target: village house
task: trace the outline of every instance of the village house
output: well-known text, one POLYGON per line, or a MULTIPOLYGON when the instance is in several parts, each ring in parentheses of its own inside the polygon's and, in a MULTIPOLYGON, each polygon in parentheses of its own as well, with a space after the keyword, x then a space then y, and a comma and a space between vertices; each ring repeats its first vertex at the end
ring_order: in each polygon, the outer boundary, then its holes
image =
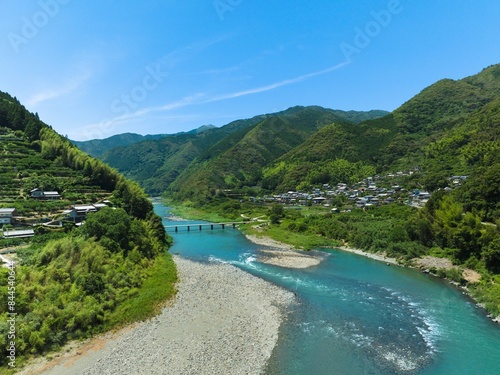
POLYGON ((419 192, 418 197, 419 200, 428 200, 431 196, 432 195, 428 192, 422 191, 423 192, 419 192))
POLYGON ((16 230, 4 231, 3 234, 3 238, 7 239, 22 238, 27 238, 32 237, 36 234, 35 233, 33 229, 27 229, 23 230, 16 230))
POLYGON ((321 197, 314 197, 313 199, 313 203, 316 204, 324 204, 327 199, 328 198, 323 197, 319 196, 321 197))
POLYGON ((34 189, 30 191, 30 196, 35 199, 40 199, 49 200, 60 199, 61 195, 56 191, 44 191, 38 188, 34 189))
POLYGON ((97 204, 85 205, 75 205, 70 209, 63 211, 63 215, 68 219, 76 223, 79 223, 83 221, 89 213, 96 212, 103 208, 108 206, 104 203, 95 203, 97 204))
POLYGON ((467 176, 452 176, 450 179, 454 185, 460 185, 469 177, 467 176))
POLYGON ((16 209, 14 208, 0 208, 0 224, 11 224, 13 221, 14 216, 16 216, 16 209))

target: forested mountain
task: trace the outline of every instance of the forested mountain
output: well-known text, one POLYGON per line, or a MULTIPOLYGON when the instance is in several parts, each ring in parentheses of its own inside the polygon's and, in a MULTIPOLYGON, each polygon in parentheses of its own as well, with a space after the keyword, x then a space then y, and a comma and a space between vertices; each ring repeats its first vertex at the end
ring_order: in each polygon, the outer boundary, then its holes
POLYGON ((192 132, 175 134, 155 141, 145 141, 125 147, 116 147, 104 153, 101 159, 129 177, 139 182, 150 194, 157 195, 163 193, 166 187, 170 185, 191 162, 205 150, 229 135, 254 124, 261 120, 265 116, 258 116, 251 119, 235 121, 221 128, 211 128, 201 132, 192 132))
POLYGON ((192 162, 186 170, 169 186, 169 190, 181 199, 198 199, 202 196, 215 196, 223 189, 232 189, 258 185, 262 177, 262 168, 272 162, 285 153, 301 144, 317 131, 328 124, 335 121, 346 121, 339 117, 332 111, 317 107, 296 107, 279 114, 270 116, 253 126, 232 134, 206 150, 192 162))
MULTIPOLYGON (((164 138, 173 135, 166 134, 145 135, 145 136, 133 133, 123 133, 103 139, 97 139, 86 141, 72 141, 78 148, 92 156, 99 158, 107 151, 116 147, 122 147, 127 146, 147 140, 155 140, 164 138)), ((173 136, 184 134, 197 134, 216 127, 212 125, 205 125, 187 132, 183 132, 175 134, 173 136)))
MULTIPOLYGON (((152 315, 160 302, 173 293, 173 284, 176 278, 175 266, 167 252, 170 240, 166 235, 161 219, 154 213, 152 204, 139 186, 98 160, 85 154, 23 107, 18 100, 0 91, 0 208, 16 209, 13 221, 2 227, 13 235, 18 230, 34 230, 34 238, 0 238, 0 250, 17 250, 17 257, 13 272, 4 266, 0 267, 0 293, 2 302, 0 309, 0 347, 9 348, 7 340, 9 312, 16 311, 16 354, 18 367, 29 356, 59 348, 69 340, 85 338, 95 333, 152 315), (102 204, 86 216, 84 224, 79 228, 63 212, 75 205, 88 205, 96 203, 102 204), (46 190, 56 190, 61 195, 49 200, 33 198, 29 192, 35 188, 46 190), (8 277, 15 272, 15 289, 7 288, 8 277), (48 227, 41 223, 52 222, 48 227)), ((7 365, 7 355, 0 357, 0 365, 7 365)))
POLYGON ((94 157, 99 157, 106 151, 110 149, 115 147, 126 146, 143 141, 149 139, 160 139, 168 135, 149 135, 143 136, 138 134, 132 133, 124 133, 122 134, 116 135, 103 139, 97 139, 86 141, 72 141, 79 149, 94 157))
POLYGON ((179 200, 200 200, 218 195, 225 191, 257 187, 269 192, 282 192, 324 183, 351 182, 375 173, 417 167, 425 171, 419 184, 430 190, 445 186, 446 179, 453 175, 473 175, 483 150, 496 150, 496 142, 485 128, 484 120, 494 128, 494 113, 500 90, 500 65, 494 65, 473 76, 458 80, 444 79, 427 88, 390 114, 374 111, 365 113, 337 111, 316 107, 294 107, 282 112, 253 117, 199 133, 179 134, 109 150, 102 156, 103 160, 138 182, 151 194, 165 193, 179 200))
POLYGON ((280 158, 264 171, 263 187, 270 190, 285 191, 297 188, 297 182, 301 182, 304 187, 313 184, 347 182, 358 180, 364 171, 369 172, 370 168, 378 173, 420 166, 426 173, 425 178, 422 182, 426 188, 433 190, 443 185, 449 176, 469 174, 477 167, 477 162, 460 152, 475 152, 471 148, 494 148, 495 140, 485 134, 495 130, 485 130, 486 123, 495 128, 493 112, 498 103, 500 84, 500 65, 487 68, 477 75, 459 81, 443 80, 427 88, 392 113, 381 118, 363 122, 354 127, 347 124, 337 123, 324 127, 305 142, 280 158), (338 169, 339 164, 343 164, 344 168, 338 169))
POLYGON ((388 113, 383 111, 372 111, 366 112, 331 110, 319 107, 294 107, 282 112, 257 116, 249 119, 235 121, 223 127, 172 135, 158 140, 146 141, 123 147, 115 147, 102 154, 100 158, 127 176, 139 182, 151 194, 161 194, 168 188, 179 193, 190 192, 197 196, 214 192, 219 189, 226 189, 247 184, 254 184, 260 181, 261 168, 303 142, 320 128, 332 122, 355 124, 366 119, 376 118, 388 113), (191 188, 179 188, 185 184, 194 186, 191 188), (221 174, 217 170, 228 170, 221 174), (204 191, 198 191, 195 185, 204 191))

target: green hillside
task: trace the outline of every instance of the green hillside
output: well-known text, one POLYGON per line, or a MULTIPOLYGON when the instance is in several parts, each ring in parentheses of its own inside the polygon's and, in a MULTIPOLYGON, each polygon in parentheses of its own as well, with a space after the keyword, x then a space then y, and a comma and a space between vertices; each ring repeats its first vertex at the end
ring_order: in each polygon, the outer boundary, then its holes
POLYGON ((160 195, 189 165, 193 160, 210 147, 234 132, 252 125, 263 117, 259 116, 251 119, 235 121, 221 128, 205 128, 200 132, 196 131, 176 134, 154 141, 145 141, 125 147, 116 147, 106 152, 101 156, 102 160, 120 171, 126 176, 140 183, 151 195, 160 195))
POLYGON ((205 125, 187 132, 183 132, 172 135, 166 134, 145 135, 145 136, 133 133, 125 133, 116 135, 103 139, 96 139, 85 141, 72 141, 79 149, 94 157, 100 158, 107 151, 117 147, 124 147, 148 140, 155 140, 183 134, 198 134, 210 129, 216 128, 212 125, 205 125))
POLYGON ((426 188, 433 190, 443 184, 445 179, 453 175, 467 175, 474 169, 475 164, 466 164, 456 148, 448 151, 447 156, 441 150, 451 137, 462 137, 462 147, 471 142, 471 129, 484 115, 485 106, 499 97, 500 81, 499 76, 500 66, 496 65, 486 69, 478 75, 458 81, 442 80, 424 90, 392 113, 381 118, 363 122, 354 127, 347 124, 338 123, 325 127, 301 145, 287 153, 264 171, 263 186, 271 190, 284 191, 320 183, 350 182, 371 175, 357 172, 361 168, 369 172, 370 168, 363 168, 370 166, 380 173, 422 166, 427 173, 426 179, 422 181, 426 188), (331 162, 339 159, 344 161, 346 171, 339 171, 331 162))
POLYGON ((72 141, 78 148, 90 155, 94 157, 99 157, 105 152, 110 149, 115 147, 126 146, 143 141, 149 139, 160 139, 167 135, 147 136, 143 136, 138 134, 132 133, 125 133, 123 134, 115 135, 105 139, 97 139, 86 141, 72 141))
MULTIPOLYGON (((15 260, 15 265, 9 269, 5 263, 0 269, 0 294, 4 302, 0 307, 0 346, 8 348, 7 338, 9 313, 16 312, 16 363, 19 368, 27 357, 58 349, 69 340, 87 337, 96 333, 153 315, 161 302, 169 298, 174 292, 176 273, 172 259, 166 251, 170 243, 159 217, 153 211, 153 206, 140 187, 101 162, 88 156, 55 132, 35 115, 27 111, 16 99, 0 91, 0 208, 16 209, 10 223, 3 224, 0 250, 4 256, 15 260), (63 211, 76 205, 102 204, 86 216, 84 224, 79 228, 63 211), (36 188, 45 191, 57 191, 60 196, 49 199, 38 199, 31 196, 30 191, 36 188), (34 232, 31 238, 14 238, 20 230, 34 232)), ((5 355, 0 358, 2 367, 8 363, 5 355)))
POLYGON ((149 194, 158 195, 168 190, 175 191, 182 196, 194 195, 200 197, 216 190, 260 182, 260 169, 269 162, 301 143, 322 126, 335 121, 355 123, 365 119, 385 115, 385 111, 374 111, 364 112, 331 110, 318 107, 301 107, 297 106, 279 113, 263 115, 243 120, 238 120, 220 128, 203 127, 195 131, 167 136, 158 140, 144 141, 127 146, 111 148, 99 157, 130 178, 139 182, 149 194), (217 170, 228 171, 221 174, 217 170), (279 118, 281 122, 275 122, 279 118))
POLYGON ((171 184, 170 189, 179 198, 197 199, 201 196, 212 196, 217 195, 219 189, 232 189, 256 185, 260 182, 262 175, 262 168, 282 155, 300 144, 322 127, 338 118, 330 111, 313 107, 292 109, 280 115, 270 116, 261 122, 251 127, 232 134, 210 148, 202 154, 171 184))

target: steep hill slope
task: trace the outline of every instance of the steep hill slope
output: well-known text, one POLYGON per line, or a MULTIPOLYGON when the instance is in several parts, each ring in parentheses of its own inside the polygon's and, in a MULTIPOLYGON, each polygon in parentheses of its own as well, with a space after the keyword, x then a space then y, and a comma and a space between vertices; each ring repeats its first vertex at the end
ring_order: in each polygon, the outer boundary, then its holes
MULTIPOLYGON (((282 157, 264 173, 264 186, 281 191, 297 187, 297 182, 318 183, 337 183, 341 179, 339 175, 324 173, 325 162, 344 158, 348 163, 360 163, 373 166, 379 172, 422 165, 428 173, 426 183, 429 188, 436 188, 435 179, 448 177, 454 174, 469 174, 475 165, 465 165, 457 147, 464 147, 474 142, 471 134, 474 124, 482 122, 486 108, 492 111, 500 92, 500 64, 488 68, 476 75, 459 81, 443 80, 427 88, 392 113, 381 118, 363 122, 355 127, 340 123, 325 127, 305 142, 282 157), (461 134, 461 143, 454 142, 455 149, 447 153, 439 152, 454 134, 461 134), (311 180, 311 175, 323 175, 320 180, 311 180)), ((354 177, 360 177, 355 172, 354 177)))
POLYGON ((137 181, 152 195, 157 195, 163 193, 167 187, 175 180, 190 163, 204 151, 229 135, 254 124, 261 120, 264 116, 257 116, 251 119, 235 121, 221 128, 210 128, 200 132, 195 131, 173 135, 157 140, 139 142, 126 147, 117 147, 107 151, 101 156, 102 160, 117 169, 128 177, 137 181))
POLYGON ((262 177, 262 169, 287 152, 300 145, 321 128, 335 121, 346 122, 344 118, 338 116, 335 111, 318 107, 294 107, 283 112, 268 116, 262 121, 252 126, 230 135, 208 149, 192 162, 188 168, 170 185, 169 192, 174 194, 179 199, 198 199, 205 196, 213 196, 218 194, 223 190, 254 186, 260 184, 262 177))
MULTIPOLYGON (((0 307, 0 321, 7 322, 10 313, 15 312, 16 330, 16 363, 19 368, 26 356, 41 354, 58 348, 71 339, 81 339, 113 327, 149 317, 155 313, 159 303, 171 296, 176 276, 175 267, 167 251, 170 241, 166 234, 160 218, 154 213, 152 204, 138 185, 128 180, 103 163, 85 154, 23 107, 18 100, 0 91, 0 208, 16 209, 11 222, 2 224, 4 230, 9 230, 9 236, 4 232, 0 241, 0 250, 17 250, 17 256, 14 263, 0 267, 0 295, 4 303, 0 307), (78 204, 88 205, 74 211, 85 212, 84 223, 79 227, 62 211, 78 204), (61 196, 52 196, 50 200, 32 198, 29 191, 34 188, 45 190, 57 190, 61 196), (35 231, 32 238, 16 238, 16 230, 35 231), (10 276, 12 289, 6 288, 10 276), (41 225, 50 219, 52 226, 41 225), (102 203, 90 208, 89 203, 102 203)), ((7 349, 8 324, 0 324, 0 345, 7 349)), ((0 366, 7 365, 8 360, 5 355, 0 358, 0 366)))

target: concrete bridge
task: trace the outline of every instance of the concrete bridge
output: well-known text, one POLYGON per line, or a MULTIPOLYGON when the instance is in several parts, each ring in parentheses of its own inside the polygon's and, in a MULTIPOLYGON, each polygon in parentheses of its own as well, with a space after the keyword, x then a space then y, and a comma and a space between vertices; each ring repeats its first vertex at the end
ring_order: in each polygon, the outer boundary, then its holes
POLYGON ((224 229, 228 227, 236 228, 236 225, 241 224, 253 223, 255 221, 240 221, 236 222, 216 223, 191 224, 186 224, 168 225, 164 227, 168 231, 169 229, 177 232, 181 229, 186 228, 188 232, 192 230, 198 230, 200 231, 204 229, 208 229, 213 230, 219 228, 224 229))

